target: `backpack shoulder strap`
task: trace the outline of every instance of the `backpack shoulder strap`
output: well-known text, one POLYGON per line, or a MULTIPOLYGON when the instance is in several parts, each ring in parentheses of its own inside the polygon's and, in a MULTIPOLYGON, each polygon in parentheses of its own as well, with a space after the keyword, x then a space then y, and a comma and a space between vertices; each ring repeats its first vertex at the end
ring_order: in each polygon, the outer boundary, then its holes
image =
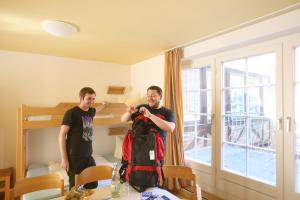
POLYGON ((136 191, 140 193, 145 191, 146 189, 146 187, 140 186, 140 187, 132 185, 131 185, 136 191))

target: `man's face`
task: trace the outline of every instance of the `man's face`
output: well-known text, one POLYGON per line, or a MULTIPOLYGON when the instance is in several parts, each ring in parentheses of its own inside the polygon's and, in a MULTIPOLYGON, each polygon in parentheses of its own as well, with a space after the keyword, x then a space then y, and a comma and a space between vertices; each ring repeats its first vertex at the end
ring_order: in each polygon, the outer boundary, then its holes
POLYGON ((147 93, 147 101, 150 107, 154 107, 155 108, 159 107, 160 101, 161 101, 161 97, 156 90, 148 90, 147 93))
POLYGON ((82 99, 81 97, 81 103, 82 103, 84 107, 88 107, 88 108, 92 107, 95 101, 96 96, 95 94, 91 94, 87 93, 82 99))

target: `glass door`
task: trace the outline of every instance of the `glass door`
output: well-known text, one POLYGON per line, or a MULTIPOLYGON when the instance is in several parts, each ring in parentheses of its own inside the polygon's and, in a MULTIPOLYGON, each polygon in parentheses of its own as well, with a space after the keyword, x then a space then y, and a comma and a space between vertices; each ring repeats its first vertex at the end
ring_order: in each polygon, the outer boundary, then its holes
POLYGON ((216 83, 216 103, 217 101, 216 116, 221 118, 216 121, 216 132, 221 134, 217 136, 216 142, 218 159, 217 168, 217 178, 221 178, 235 183, 273 197, 281 197, 282 195, 283 153, 282 115, 282 46, 280 42, 270 42, 251 46, 221 54, 216 59, 217 72, 216 83))
POLYGON ((285 199, 300 200, 300 34, 291 37, 288 41, 284 43, 284 83, 284 117, 285 121, 284 132, 284 172, 285 176, 284 183, 284 189, 285 199))
POLYGON ((222 118, 223 122, 222 131, 222 169, 227 171, 272 185, 276 185, 276 102, 276 86, 275 82, 276 72, 276 53, 269 52, 262 54, 229 61, 223 63, 223 85, 222 89, 223 101, 223 109, 222 118))

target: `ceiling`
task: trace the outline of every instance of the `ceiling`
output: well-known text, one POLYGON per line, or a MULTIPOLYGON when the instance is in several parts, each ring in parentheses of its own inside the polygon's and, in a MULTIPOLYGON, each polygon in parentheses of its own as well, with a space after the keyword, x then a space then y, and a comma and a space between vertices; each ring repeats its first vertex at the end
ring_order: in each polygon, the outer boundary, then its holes
POLYGON ((179 0, 90 0, 83 1, 73 0, 0 0, 0 49, 35 53, 58 56, 126 64, 133 64, 157 55, 168 49, 193 41, 223 30, 274 12, 300 2, 300 0, 179 0), (52 36, 42 30, 40 22, 47 19, 61 20, 76 24, 81 30, 71 37, 65 38, 52 36))

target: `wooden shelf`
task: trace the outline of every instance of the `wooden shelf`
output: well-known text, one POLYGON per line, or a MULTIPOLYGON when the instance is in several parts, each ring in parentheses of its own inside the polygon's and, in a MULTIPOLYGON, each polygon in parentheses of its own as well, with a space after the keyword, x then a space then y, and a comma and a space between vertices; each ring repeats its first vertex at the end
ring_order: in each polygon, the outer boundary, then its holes
POLYGON ((125 87, 121 86, 109 86, 107 92, 107 94, 113 94, 120 95, 124 94, 125 90, 125 87))

